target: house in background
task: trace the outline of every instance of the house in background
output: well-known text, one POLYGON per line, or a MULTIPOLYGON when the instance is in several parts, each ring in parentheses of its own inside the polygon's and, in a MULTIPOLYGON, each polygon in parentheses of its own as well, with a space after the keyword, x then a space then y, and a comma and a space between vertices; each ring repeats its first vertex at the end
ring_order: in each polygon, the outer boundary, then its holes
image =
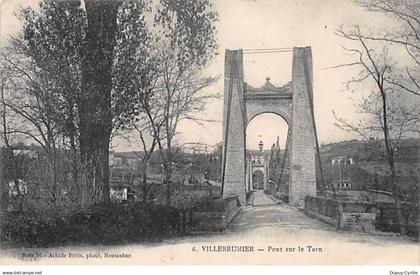
POLYGON ((135 200, 136 196, 134 189, 134 186, 138 184, 140 160, 136 152, 117 152, 111 151, 109 154, 110 178, 109 184, 110 186, 110 194, 111 200, 122 202, 130 201, 135 200))
POLYGON ((352 157, 348 156, 345 157, 341 156, 340 157, 336 157, 332 158, 331 162, 332 166, 332 176, 334 186, 336 190, 352 190, 354 187, 353 183, 351 179, 351 169, 352 167, 355 163, 352 157))

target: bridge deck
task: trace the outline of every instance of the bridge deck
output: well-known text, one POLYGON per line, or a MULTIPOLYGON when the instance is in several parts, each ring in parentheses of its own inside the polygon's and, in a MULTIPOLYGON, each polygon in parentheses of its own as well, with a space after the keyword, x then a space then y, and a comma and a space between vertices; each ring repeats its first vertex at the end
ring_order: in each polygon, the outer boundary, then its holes
POLYGON ((322 230, 335 231, 335 227, 328 225, 322 223, 305 215, 305 214, 296 208, 282 202, 279 204, 265 194, 262 190, 259 190, 255 192, 254 191, 252 205, 246 206, 241 213, 230 225, 228 229, 230 231, 242 231, 244 230, 268 226, 285 227, 291 227, 303 229, 322 230))
POLYGON ((271 198, 264 194, 265 193, 261 190, 257 190, 259 191, 254 192, 253 200, 251 204, 255 207, 260 206, 264 206, 277 205, 277 203, 271 199, 271 198))

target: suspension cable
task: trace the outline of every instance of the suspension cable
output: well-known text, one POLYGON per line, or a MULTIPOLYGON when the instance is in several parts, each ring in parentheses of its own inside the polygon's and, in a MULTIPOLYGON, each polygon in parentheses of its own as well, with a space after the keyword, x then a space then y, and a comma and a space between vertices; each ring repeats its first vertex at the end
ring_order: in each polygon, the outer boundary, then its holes
POLYGON ((256 49, 243 49, 243 52, 252 51, 274 51, 281 50, 290 51, 294 49, 292 48, 258 48, 256 49))
POLYGON ((290 143, 289 145, 291 133, 291 127, 289 127, 287 134, 287 136, 285 148, 284 150, 282 162, 280 175, 279 178, 276 188, 276 193, 277 191, 278 193, 281 182, 281 181, 283 177, 286 164, 286 162, 289 157, 289 149, 290 143))
POLYGON ((292 52, 293 48, 259 48, 255 49, 243 49, 243 54, 259 54, 276 53, 285 53, 292 52))
POLYGON ((290 50, 280 50, 276 51, 257 51, 243 52, 244 55, 255 54, 262 54, 279 53, 288 53, 293 51, 290 50))

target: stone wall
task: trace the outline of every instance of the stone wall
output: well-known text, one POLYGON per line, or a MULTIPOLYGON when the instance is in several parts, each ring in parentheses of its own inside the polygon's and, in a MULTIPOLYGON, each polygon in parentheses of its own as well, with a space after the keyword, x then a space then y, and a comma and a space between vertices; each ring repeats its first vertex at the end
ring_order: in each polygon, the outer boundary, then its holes
POLYGON ((329 199, 318 197, 307 196, 306 198, 305 196, 305 210, 309 210, 330 218, 335 219, 337 219, 338 213, 338 202, 337 200, 329 199))
MULTIPOLYGON (((379 203, 376 218, 376 227, 378 230, 390 232, 399 232, 399 223, 396 209, 394 204, 388 203, 379 203)), ((419 238, 419 231, 420 225, 419 218, 420 220, 419 210, 418 206, 407 203, 401 203, 402 211, 404 222, 404 224, 407 235, 419 238)))
POLYGON ((340 216, 340 223, 337 227, 344 230, 354 231, 365 232, 374 232, 375 230, 375 220, 376 214, 374 213, 342 213, 340 216))
MULTIPOLYGON (((344 201, 328 198, 307 196, 305 199, 305 206, 304 211, 307 215, 317 219, 325 223, 330 224, 339 229, 353 231, 367 232, 380 231, 399 232, 399 223, 395 206, 393 203, 375 202, 349 201, 344 201)), ((419 238, 419 209, 414 205, 403 203, 402 210, 404 222, 403 226, 405 227, 407 235, 419 238)))
POLYGON ((307 215, 317 219, 325 223, 333 225, 338 229, 344 230, 364 232, 375 232, 375 227, 376 211, 377 209, 375 205, 371 203, 348 201, 340 201, 327 198, 306 196, 305 199, 305 206, 304 210, 307 215))
MULTIPOLYGON (((172 201, 177 200, 181 197, 188 198, 188 199, 193 198, 197 199, 198 198, 221 198, 221 186, 199 186, 187 185, 181 186, 177 184, 173 184, 171 191, 171 196, 172 201)), ((154 184, 149 192, 153 193, 153 197, 156 199, 157 203, 166 203, 166 185, 160 184, 154 184)), ((138 193, 141 194, 141 188, 138 193)), ((189 203, 186 200, 185 203, 189 203)))
POLYGON ((338 213, 339 211, 338 220, 338 228, 345 230, 365 232, 374 232, 375 230, 376 215, 377 209, 376 205, 372 203, 361 202, 351 201, 338 201, 338 213))
POLYGON ((190 219, 190 231, 196 232, 199 231, 221 231, 225 229, 233 219, 241 210, 241 204, 239 200, 238 196, 231 196, 203 203, 193 208, 190 219))

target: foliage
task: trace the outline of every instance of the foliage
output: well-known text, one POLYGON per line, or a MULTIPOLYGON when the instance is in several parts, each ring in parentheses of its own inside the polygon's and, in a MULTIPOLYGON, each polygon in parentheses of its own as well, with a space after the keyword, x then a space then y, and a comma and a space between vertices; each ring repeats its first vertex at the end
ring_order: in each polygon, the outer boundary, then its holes
MULTIPOLYGON (((173 139, 177 132, 177 127, 179 122, 186 119, 198 121, 196 114, 204 109, 205 102, 214 96, 203 93, 205 89, 217 80, 213 77, 205 77, 201 74, 201 70, 215 54, 217 49, 214 23, 217 19, 216 13, 212 9, 212 5, 208 0, 192 1, 160 1, 157 9, 154 13, 154 26, 149 28, 145 24, 144 18, 135 13, 128 13, 121 21, 121 27, 127 22, 128 26, 144 26, 131 36, 123 35, 117 41, 119 50, 124 57, 130 52, 130 62, 116 68, 119 73, 114 76, 116 85, 114 94, 123 100, 114 106, 121 107, 122 113, 115 119, 118 129, 124 134, 135 131, 138 136, 134 139, 140 140, 142 149, 147 153, 140 158, 142 162, 143 170, 146 171, 150 156, 156 147, 159 151, 164 173, 164 181, 168 189, 167 198, 169 204, 170 194, 170 185, 174 160, 173 139), (120 95, 129 95, 130 101, 120 95)), ((149 10, 145 7, 133 5, 140 9, 149 10)))
MULTIPOLYGON (((389 171, 386 159, 382 154, 378 154, 378 144, 383 144, 383 140, 371 140, 367 141, 361 140, 353 140, 325 145, 321 148, 321 155, 323 162, 323 166, 325 169, 325 177, 327 181, 332 181, 334 168, 337 172, 337 168, 330 164, 333 157, 351 156, 355 163, 350 168, 350 178, 354 189, 359 190, 364 190, 373 189, 391 192, 393 191, 389 181, 389 171)), ((419 161, 420 139, 407 139, 400 145, 395 163, 397 174, 395 180, 397 187, 396 193, 400 196, 402 200, 412 203, 414 205, 418 205, 420 171, 419 166, 419 161)))
MULTIPOLYGON (((171 163, 170 158, 164 158, 164 143, 170 153, 171 139, 175 134, 178 120, 192 118, 190 114, 203 109, 206 96, 200 95, 202 89, 213 83, 214 78, 202 78, 199 72, 215 54, 217 48, 214 23, 217 18, 209 0, 191 1, 160 1, 155 10, 151 1, 104 1, 92 0, 86 1, 83 9, 79 0, 62 1, 54 0, 40 1, 39 9, 23 8, 17 14, 23 24, 22 33, 12 38, 4 58, 9 81, 10 97, 5 100, 2 94, 2 105, 8 114, 2 117, 10 119, 10 113, 19 118, 20 124, 3 123, 9 137, 13 134, 20 134, 20 139, 31 138, 43 146, 50 156, 50 165, 56 176, 57 148, 61 146, 71 149, 72 177, 85 189, 77 191, 83 193, 87 203, 108 199, 108 153, 112 130, 116 134, 141 129, 140 137, 150 156, 157 142, 164 163, 171 163), (147 135, 152 137, 152 146, 146 146, 147 135), (168 140, 161 144, 162 139, 168 140)), ((142 161, 147 166, 149 156, 142 161)))
MULTIPOLYGON (((77 128, 77 114, 76 103, 81 94, 81 74, 83 43, 86 25, 86 15, 71 1, 60 3, 56 1, 46 1, 40 3, 40 8, 38 12, 29 8, 21 9, 20 18, 23 23, 23 36, 12 37, 9 53, 20 53, 20 55, 8 60, 10 64, 20 61, 14 69, 21 71, 27 82, 27 86, 40 94, 42 104, 39 109, 42 114, 50 116, 52 121, 57 124, 63 136, 74 135, 77 128)), ((28 100, 28 94, 23 94, 21 100, 28 100)))
POLYGON ((113 204, 105 205, 96 205, 84 210, 64 210, 58 211, 53 209, 43 212, 9 213, 5 216, 5 221, 2 233, 2 241, 10 246, 41 247, 83 244, 120 244, 128 242, 158 241, 163 238, 179 234, 181 229, 179 212, 175 208, 158 205, 145 207, 141 204, 122 205, 113 204))
POLYGON ((174 61, 181 72, 192 66, 196 66, 197 70, 207 64, 209 60, 213 57, 217 48, 217 44, 215 38, 215 28, 214 23, 217 19, 217 13, 212 10, 212 3, 208 0, 189 0, 185 1, 167 0, 162 0, 155 16, 155 22, 162 26, 161 35, 165 39, 166 47, 161 48, 164 52, 163 56, 169 57, 169 59, 174 61))

